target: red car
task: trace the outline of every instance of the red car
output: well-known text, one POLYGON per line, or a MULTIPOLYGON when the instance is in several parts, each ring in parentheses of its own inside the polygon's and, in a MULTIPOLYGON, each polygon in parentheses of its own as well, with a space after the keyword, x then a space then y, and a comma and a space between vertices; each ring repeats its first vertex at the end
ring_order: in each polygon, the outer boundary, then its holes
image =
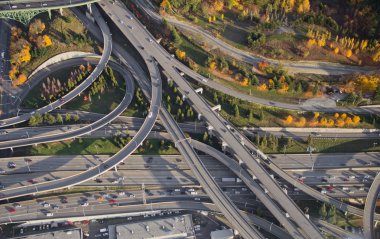
POLYGON ((115 204, 116 202, 116 200, 112 199, 110 200, 109 201, 110 204, 115 204))
POLYGON ((10 208, 9 210, 8 208, 8 212, 13 213, 17 212, 16 211, 14 208, 10 208))
POLYGON ((330 186, 328 188, 329 191, 333 191, 334 189, 334 187, 330 186))
POLYGON ((38 182, 32 179, 28 180, 28 182, 32 184, 34 184, 38 182))

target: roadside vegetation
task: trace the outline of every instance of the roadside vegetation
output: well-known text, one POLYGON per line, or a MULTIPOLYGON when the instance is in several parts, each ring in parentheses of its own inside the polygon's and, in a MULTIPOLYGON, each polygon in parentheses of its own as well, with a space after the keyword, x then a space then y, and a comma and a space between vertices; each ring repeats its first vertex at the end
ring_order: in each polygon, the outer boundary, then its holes
POLYGON ((29 74, 41 64, 50 58, 61 53, 71 51, 98 52, 101 50, 96 43, 88 34, 87 31, 80 21, 76 18, 72 12, 64 9, 62 17, 57 11, 52 11, 52 19, 50 20, 47 13, 39 14, 28 26, 18 25, 14 25, 11 29, 11 39, 10 48, 11 62, 12 66, 9 75, 14 85, 22 85, 28 78, 29 74))
POLYGON ((377 128, 380 119, 376 116, 355 115, 345 113, 339 114, 312 112, 299 112, 282 109, 274 107, 264 106, 259 105, 232 97, 205 86, 191 79, 187 79, 195 88, 201 87, 204 89, 203 96, 212 106, 219 104, 221 105, 222 110, 220 114, 225 118, 238 127, 252 126, 259 127, 322 127, 355 128, 377 128))
MULTIPOLYGON (((84 155, 88 154, 97 155, 95 154, 113 155, 122 149, 132 138, 128 135, 119 135, 109 139, 81 138, 67 141, 43 144, 40 144, 36 146, 31 146, 20 149, 16 149, 13 156, 27 156, 50 155, 84 155)), ((133 154, 152 155, 180 154, 179 153, 170 141, 154 139, 147 139, 133 154)))
MULTIPOLYGON (((276 0, 250 1, 230 1, 210 0, 196 1, 165 0, 161 1, 155 1, 162 16, 173 16, 199 26, 207 30, 212 34, 237 47, 277 59, 299 60, 301 59, 331 61, 343 63, 374 65, 379 63, 380 48, 377 44, 380 36, 379 22, 375 19, 379 18, 378 6, 372 1, 366 0, 359 3, 341 0, 333 2, 329 1, 289 0, 284 1, 276 0)), ((202 40, 199 45, 207 45, 207 40, 202 40)))

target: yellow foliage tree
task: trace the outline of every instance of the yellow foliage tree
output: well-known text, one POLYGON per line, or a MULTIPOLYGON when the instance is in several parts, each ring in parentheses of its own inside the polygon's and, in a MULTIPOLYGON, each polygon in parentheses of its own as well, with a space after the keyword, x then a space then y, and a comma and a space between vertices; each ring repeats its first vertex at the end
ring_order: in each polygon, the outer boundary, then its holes
POLYGON ((26 45, 24 45, 21 51, 18 56, 18 63, 22 63, 26 62, 25 63, 30 61, 31 60, 30 47, 26 45))
POLYGON ((345 120, 347 118, 347 114, 346 113, 342 113, 341 115, 341 119, 345 120))
POLYGON ((217 21, 216 20, 216 16, 213 16, 213 22, 217 21))
POLYGON ((283 83, 281 83, 280 88, 278 90, 279 93, 284 93, 288 92, 289 88, 288 84, 285 82, 283 83))
POLYGON ((286 12, 289 12, 293 10, 295 5, 295 0, 287 0, 286 3, 286 12))
POLYGON ((325 38, 322 38, 318 39, 317 43, 319 47, 324 47, 326 45, 326 41, 325 38))
POLYGON ((339 113, 335 113, 334 116, 335 118, 339 118, 340 117, 339 113))
POLYGON ((220 17, 223 22, 224 19, 224 14, 220 14, 222 15, 220 17))
POLYGON ((215 63, 214 61, 210 63, 209 66, 209 67, 211 70, 215 70, 216 68, 216 61, 215 63))
POLYGON ((312 46, 316 44, 316 40, 314 39, 310 39, 307 41, 307 45, 306 43, 307 48, 310 48, 308 49, 312 48, 312 46))
POLYGON ((346 53, 346 57, 349 58, 353 55, 351 54, 353 54, 351 49, 348 49, 346 53))
POLYGON ((306 123, 307 122, 305 117, 300 117, 299 121, 296 123, 296 126, 299 127, 305 127, 306 123))
POLYGON ((210 15, 208 18, 208 22, 211 23, 212 21, 212 17, 210 15))
POLYGON ((347 117, 345 120, 346 125, 351 125, 353 122, 351 117, 347 117))
POLYGON ((218 12, 222 10, 223 10, 224 6, 224 2, 222 1, 217 1, 219 0, 215 1, 214 1, 213 5, 213 9, 218 12))
POLYGON ((353 118, 353 123, 356 125, 360 123, 360 117, 355 115, 353 118))
POLYGON ((285 123, 289 125, 293 122, 293 117, 290 115, 288 115, 285 120, 285 123))
POLYGON ((160 9, 164 11, 172 10, 171 9, 171 5, 169 0, 163 0, 160 5, 160 9))
POLYGON ((9 72, 9 77, 11 80, 15 80, 16 78, 16 74, 17 76, 18 71, 17 67, 14 65, 12 65, 11 70, 9 72))
POLYGON ((337 54, 338 54, 340 50, 337 46, 334 50, 334 53, 337 54))
POLYGON ((274 81, 271 79, 269 79, 268 82, 268 86, 269 90, 273 89, 274 87, 274 81))
POLYGON ((40 20, 42 19, 37 19, 33 21, 29 26, 29 35, 31 36, 35 36, 42 33, 45 29, 45 24, 40 20))
POLYGON ((310 10, 310 4, 309 0, 303 0, 302 4, 303 6, 303 12, 309 12, 310 10))
POLYGON ((375 62, 379 62, 380 60, 380 49, 372 55, 372 60, 375 62))
POLYGON ((179 49, 178 48, 175 52, 176 55, 178 59, 183 60, 185 58, 186 54, 186 52, 182 51, 179 49))
POLYGON ((342 119, 337 119, 335 122, 335 126, 338 127, 344 127, 345 125, 345 121, 342 119))
POLYGON ((245 76, 241 82, 241 85, 244 86, 248 86, 249 84, 249 79, 246 77, 245 76))
POLYGON ((52 45, 52 41, 50 37, 48 35, 44 35, 43 37, 43 41, 45 45, 45 47, 51 46, 52 45))
POLYGON ((318 112, 314 112, 314 118, 317 119, 320 115, 320 113, 318 112))
POLYGON ((380 83, 380 76, 376 75, 377 74, 373 74, 371 75, 361 75, 357 76, 354 80, 354 83, 356 91, 361 92, 364 94, 371 93, 375 92, 377 88, 380 83))
POLYGON ((264 83, 262 84, 261 84, 256 88, 260 91, 267 91, 268 90, 268 86, 264 83))

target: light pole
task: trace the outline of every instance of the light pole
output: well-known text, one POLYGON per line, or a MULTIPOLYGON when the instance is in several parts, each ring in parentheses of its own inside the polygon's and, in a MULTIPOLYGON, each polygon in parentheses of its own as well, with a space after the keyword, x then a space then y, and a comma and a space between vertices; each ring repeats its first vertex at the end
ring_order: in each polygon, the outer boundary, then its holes
POLYGON ((315 163, 312 158, 312 152, 316 149, 314 148, 310 145, 309 145, 307 149, 308 153, 309 152, 311 163, 312 161, 312 166, 311 171, 315 170, 314 169, 314 165, 315 163))
POLYGON ((31 173, 31 171, 29 165, 28 160, 24 158, 24 162, 26 163, 28 170, 29 173, 31 173))

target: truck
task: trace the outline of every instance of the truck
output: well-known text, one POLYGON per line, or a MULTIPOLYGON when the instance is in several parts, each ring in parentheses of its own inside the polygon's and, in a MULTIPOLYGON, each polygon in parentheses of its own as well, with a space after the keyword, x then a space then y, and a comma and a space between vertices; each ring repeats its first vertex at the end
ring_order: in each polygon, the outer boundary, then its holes
POLYGON ((100 233, 107 232, 109 230, 106 228, 101 228, 99 231, 100 233))
POLYGON ((222 182, 235 182, 236 179, 234 178, 222 178, 222 182))
POLYGON ((49 212, 48 211, 45 215, 48 217, 54 216, 53 215, 53 213, 49 212))

